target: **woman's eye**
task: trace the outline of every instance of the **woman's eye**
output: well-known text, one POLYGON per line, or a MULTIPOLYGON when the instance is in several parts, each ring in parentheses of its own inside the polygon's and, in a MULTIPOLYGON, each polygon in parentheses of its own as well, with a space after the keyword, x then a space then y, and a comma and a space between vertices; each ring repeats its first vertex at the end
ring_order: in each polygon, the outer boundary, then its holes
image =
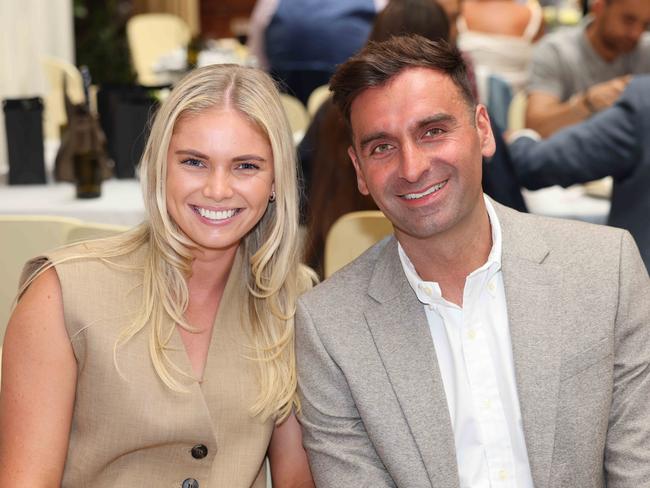
POLYGON ((205 167, 205 165, 203 161, 196 159, 192 158, 188 158, 184 160, 181 163, 187 166, 194 167, 205 167))
POLYGON ((380 144, 371 149, 371 154, 381 154, 386 152, 392 148, 393 147, 389 144, 385 143, 384 144, 380 144))
POLYGON ((259 169, 259 165, 255 163, 251 162, 241 162, 237 167, 238 169, 247 170, 255 170, 259 169))

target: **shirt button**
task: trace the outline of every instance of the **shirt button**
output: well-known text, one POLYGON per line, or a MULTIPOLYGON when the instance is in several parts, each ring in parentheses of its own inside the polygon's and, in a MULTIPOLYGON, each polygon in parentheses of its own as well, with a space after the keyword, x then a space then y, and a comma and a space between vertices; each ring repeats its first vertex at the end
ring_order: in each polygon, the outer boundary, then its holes
POLYGON ((467 336, 469 340, 473 340, 475 339, 477 334, 475 330, 474 329, 470 329, 467 333, 467 336))
POLYGON ((507 480, 508 478, 508 472, 504 469, 500 469, 498 473, 499 479, 503 481, 507 480))
POLYGON ((484 408, 487 410, 491 409, 492 403, 490 399, 486 399, 484 402, 484 408))
POLYGON ((189 479, 185 479, 182 483, 181 488, 199 488, 199 484, 197 480, 192 478, 187 478, 189 479))
POLYGON ((206 457, 208 453, 208 449, 205 445, 201 444, 199 444, 194 446, 191 450, 191 454, 193 458, 198 459, 202 459, 206 457))
POLYGON ((493 280, 488 283, 488 290, 493 293, 496 291, 496 286, 493 280))

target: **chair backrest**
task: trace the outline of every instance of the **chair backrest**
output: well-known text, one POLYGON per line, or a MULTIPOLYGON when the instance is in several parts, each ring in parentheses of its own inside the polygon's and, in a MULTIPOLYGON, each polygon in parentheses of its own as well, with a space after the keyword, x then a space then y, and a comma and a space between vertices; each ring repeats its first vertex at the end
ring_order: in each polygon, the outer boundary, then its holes
POLYGON ((491 118, 502 130, 506 130, 508 126, 508 112, 512 97, 512 88, 506 80, 495 74, 488 75, 488 93, 487 106, 491 118))
POLYGON ((508 122, 507 129, 511 131, 526 128, 525 120, 525 116, 527 104, 527 96, 526 92, 522 90, 514 94, 510 103, 508 110, 508 122))
POLYGON ((282 104, 289 121, 290 126, 295 138, 298 139, 297 135, 304 134, 310 122, 310 118, 307 110, 300 100, 293 96, 281 92, 280 96, 282 104))
POLYGON ((320 107, 329 97, 331 93, 328 85, 321 85, 313 90, 309 97, 307 101, 307 110, 311 118, 314 116, 320 107))
POLYGON ((0 342, 4 334, 5 328, 10 315, 10 311, 18 289, 18 284, 23 266, 27 260, 50 249, 66 244, 70 230, 81 223, 79 219, 51 216, 23 216, 1 215, 0 220, 0 268, 2 272, 2 278, 0 282, 0 342))
POLYGON ((127 23, 127 37, 133 65, 137 75, 138 84, 151 86, 161 84, 161 79, 153 70, 155 62, 159 60, 162 55, 167 54, 178 48, 187 46, 190 40, 190 29, 186 22, 176 15, 164 13, 149 13, 132 16, 127 23))
POLYGON ((67 122, 67 118, 64 100, 64 78, 68 95, 72 104, 81 104, 84 100, 84 93, 82 75, 75 65, 62 59, 51 57, 47 57, 43 59, 42 64, 49 87, 44 101, 45 103, 44 117, 45 121, 45 138, 58 139, 60 136, 60 127, 67 122))
POLYGON ((84 240, 108 237, 125 231, 129 229, 129 227, 120 225, 86 222, 82 222, 70 229, 66 239, 66 243, 72 243, 84 240))
POLYGON ((345 265, 359 256, 367 249, 386 236, 392 234, 393 228, 391 223, 381 211, 375 210, 353 212, 343 215, 333 224, 328 233, 325 242, 324 273, 326 278, 345 265))

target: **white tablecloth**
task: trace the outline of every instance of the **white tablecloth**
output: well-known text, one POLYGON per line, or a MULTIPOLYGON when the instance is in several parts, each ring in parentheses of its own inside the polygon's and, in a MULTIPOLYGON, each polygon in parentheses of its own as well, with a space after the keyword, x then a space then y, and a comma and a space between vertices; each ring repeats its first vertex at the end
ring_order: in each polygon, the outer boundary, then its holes
POLYGON ((101 197, 92 199, 76 199, 75 194, 75 186, 71 183, 51 183, 43 185, 18 185, 12 186, 0 185, 0 214, 45 215, 55 215, 79 218, 87 221, 94 222, 132 226, 141 222, 144 218, 144 207, 139 182, 135 180, 121 180, 111 179, 102 183, 102 192, 101 197))
POLYGON ((610 210, 610 203, 608 199, 589 196, 582 185, 575 185, 565 189, 559 186, 554 186, 535 191, 523 190, 523 195, 528 208, 531 213, 553 217, 575 219, 594 223, 605 224, 610 210))

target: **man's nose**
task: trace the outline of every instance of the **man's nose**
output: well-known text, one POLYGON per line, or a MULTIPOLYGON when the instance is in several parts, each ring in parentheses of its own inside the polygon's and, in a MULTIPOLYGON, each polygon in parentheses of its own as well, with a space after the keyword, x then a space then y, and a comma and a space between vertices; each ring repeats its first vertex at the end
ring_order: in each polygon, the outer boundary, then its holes
POLYGON ((411 143, 403 145, 401 153, 401 159, 399 167, 399 176, 404 179, 412 183, 417 182, 423 174, 427 172, 430 166, 429 159, 423 150, 422 150, 415 144, 409 144, 411 143))

